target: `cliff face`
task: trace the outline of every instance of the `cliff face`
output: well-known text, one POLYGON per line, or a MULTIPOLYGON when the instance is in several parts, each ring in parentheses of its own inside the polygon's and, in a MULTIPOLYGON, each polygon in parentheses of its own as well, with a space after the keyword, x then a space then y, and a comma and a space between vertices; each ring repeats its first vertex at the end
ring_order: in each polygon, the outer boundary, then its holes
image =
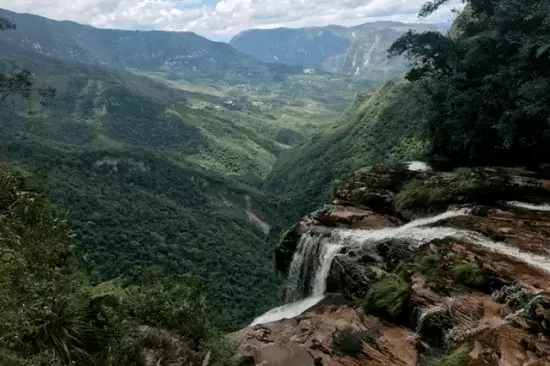
POLYGON ((256 324, 232 335, 250 365, 415 365, 419 364, 450 365, 550 365, 550 204, 550 181, 522 169, 460 169, 453 172, 413 171, 400 166, 378 166, 352 174, 340 183, 333 203, 307 216, 282 241, 276 252, 278 268, 289 273, 289 291, 300 296, 288 300, 313 299, 313 306, 298 315, 287 309, 297 307, 292 304, 257 319, 256 324), (331 250, 335 251, 323 276, 323 267, 331 250), (325 295, 315 298, 320 287, 325 295))

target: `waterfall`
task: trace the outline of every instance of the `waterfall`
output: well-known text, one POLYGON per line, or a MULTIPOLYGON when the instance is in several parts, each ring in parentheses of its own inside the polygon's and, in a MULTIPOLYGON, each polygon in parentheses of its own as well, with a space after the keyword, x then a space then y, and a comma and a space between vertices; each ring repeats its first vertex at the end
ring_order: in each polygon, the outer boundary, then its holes
POLYGON ((313 293, 313 296, 323 296, 326 290, 326 281, 328 277, 332 262, 338 252, 343 246, 342 244, 328 243, 324 245, 323 254, 320 266, 316 272, 315 276, 315 280, 312 293, 313 293))
POLYGON ((286 299, 287 302, 293 302, 298 300, 304 296, 310 294, 310 281, 315 272, 319 258, 319 254, 321 235, 304 234, 301 237, 295 253, 294 254, 289 269, 287 282, 286 299))
POLYGON ((431 167, 427 164, 425 162, 417 161, 410 161, 412 162, 408 162, 408 169, 411 171, 430 171, 431 169, 431 167))
POLYGON ((310 295, 317 297, 324 295, 326 288, 326 282, 330 269, 333 260, 343 246, 340 244, 331 242, 330 239, 323 238, 321 234, 312 235, 310 234, 304 234, 301 238, 289 268, 289 273, 287 281, 286 302, 294 302, 310 295))
POLYGON ((288 304, 271 310, 254 320, 252 325, 276 321, 286 318, 294 318, 323 300, 326 289, 326 282, 333 261, 343 247, 364 246, 373 246, 378 242, 389 239, 405 239, 414 246, 419 246, 437 239, 454 238, 472 243, 523 262, 540 269, 550 272, 550 258, 522 251, 506 244, 493 241, 476 232, 448 227, 431 227, 427 226, 443 220, 470 214, 470 209, 459 209, 449 211, 432 217, 415 220, 400 227, 371 230, 344 229, 333 230, 329 236, 308 233, 302 235, 290 266, 287 289, 287 300, 288 304))
POLYGON ((321 234, 303 234, 293 257, 289 270, 286 298, 288 304, 272 309, 254 320, 251 325, 277 321, 282 319, 295 317, 299 315, 323 300, 326 289, 326 282, 333 260, 343 245, 331 242, 329 238, 323 238, 321 234))
POLYGON ((535 268, 537 268, 550 273, 550 257, 544 256, 522 251, 515 247, 510 246, 500 242, 494 242, 487 238, 475 232, 465 232, 464 239, 468 239, 472 242, 478 245, 486 248, 494 252, 510 257, 527 264, 535 268))

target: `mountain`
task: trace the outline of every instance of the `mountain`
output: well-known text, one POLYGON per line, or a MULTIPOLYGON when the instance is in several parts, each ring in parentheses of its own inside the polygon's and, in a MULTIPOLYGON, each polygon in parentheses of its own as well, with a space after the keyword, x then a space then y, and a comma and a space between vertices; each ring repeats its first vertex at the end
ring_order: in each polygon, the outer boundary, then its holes
POLYGON ((301 65, 305 67, 322 69, 332 73, 376 80, 387 80, 403 72, 408 68, 404 58, 388 59, 387 50, 396 39, 410 29, 418 31, 434 30, 443 31, 447 29, 441 25, 423 24, 407 24, 396 22, 374 22, 351 27, 333 26, 291 29, 285 28, 266 30, 256 29, 242 32, 233 38, 229 43, 234 47, 242 52, 265 62, 279 62, 291 65, 301 65))
POLYGON ((303 68, 274 63, 264 63, 242 53, 225 43, 214 42, 190 32, 133 31, 102 29, 67 21, 60 22, 34 15, 16 13, 0 9, 0 17, 4 17, 17 24, 17 32, 0 32, 0 40, 6 43, 17 45, 24 49, 66 61, 76 61, 88 64, 117 68, 132 68, 142 70, 163 70, 170 73, 170 77, 189 80, 214 79, 218 82, 236 83, 249 82, 259 82, 280 80, 287 75, 303 73, 303 68))

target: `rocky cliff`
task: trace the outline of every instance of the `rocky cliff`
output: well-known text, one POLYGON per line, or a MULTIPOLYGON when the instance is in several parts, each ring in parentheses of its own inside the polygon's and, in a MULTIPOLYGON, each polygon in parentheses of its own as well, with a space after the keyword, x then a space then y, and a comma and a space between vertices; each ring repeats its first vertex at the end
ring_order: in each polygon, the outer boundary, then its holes
POLYGON ((298 365, 334 366, 341 365, 550 365, 550 204, 550 180, 543 179, 540 174, 522 169, 498 168, 461 169, 450 172, 435 172, 420 163, 407 166, 378 166, 359 171, 345 178, 335 190, 333 203, 307 216, 284 237, 276 251, 277 268, 288 274, 287 298, 290 303, 257 319, 252 326, 230 335, 237 342, 246 364, 267 366, 298 365))

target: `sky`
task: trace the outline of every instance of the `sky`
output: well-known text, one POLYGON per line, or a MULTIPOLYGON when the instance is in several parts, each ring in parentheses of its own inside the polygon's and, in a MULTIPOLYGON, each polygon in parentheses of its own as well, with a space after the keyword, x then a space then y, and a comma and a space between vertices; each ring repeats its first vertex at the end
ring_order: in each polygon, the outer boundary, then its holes
POLYGON ((191 31, 211 39, 225 41, 241 31, 253 28, 301 27, 318 26, 333 24, 350 26, 378 20, 393 20, 413 23, 418 22, 446 22, 452 19, 452 8, 459 6, 459 0, 454 0, 429 18, 420 20, 417 16, 418 11, 425 0, 68 0, 0 0, 0 8, 40 15, 57 20, 70 20, 102 28, 133 29, 179 31, 191 31))

